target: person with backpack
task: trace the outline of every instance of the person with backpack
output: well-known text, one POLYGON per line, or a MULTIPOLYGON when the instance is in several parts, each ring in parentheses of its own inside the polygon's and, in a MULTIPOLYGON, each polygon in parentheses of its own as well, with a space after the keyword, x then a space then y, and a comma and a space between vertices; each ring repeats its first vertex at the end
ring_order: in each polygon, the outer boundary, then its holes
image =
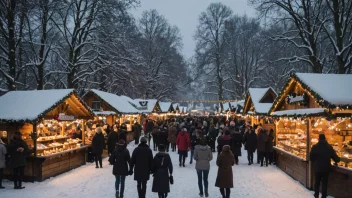
POLYGON ((5 187, 2 186, 2 181, 4 168, 6 167, 5 161, 7 152, 6 146, 5 145, 1 138, 0 139, 0 189, 4 189, 5 187))
POLYGON ((116 192, 115 194, 116 198, 124 198, 125 180, 126 176, 128 176, 130 172, 129 170, 132 170, 130 164, 129 165, 130 159, 130 154, 128 150, 127 148, 126 150, 126 144, 124 140, 120 140, 117 144, 117 148, 113 151, 109 159, 110 164, 114 165, 113 166, 113 170, 112 172, 115 177, 115 188, 116 192))
POLYGON ((137 189, 139 197, 140 198, 146 198, 146 194, 147 182, 150 178, 150 174, 152 170, 152 166, 153 158, 152 150, 150 148, 147 144, 147 140, 148 141, 146 137, 142 137, 140 143, 137 148, 134 149, 130 163, 131 168, 130 169, 130 175, 132 175, 134 169, 134 180, 137 181, 137 189))
POLYGON ((207 147, 207 142, 205 138, 203 136, 199 141, 199 145, 195 145, 194 159, 196 162, 195 168, 196 168, 198 179, 199 194, 201 198, 205 193, 205 197, 209 197, 208 188, 208 178, 210 167, 210 162, 213 158, 213 155, 210 147, 208 145, 207 147), (203 189, 203 182, 204 184, 204 192, 203 189))
POLYGON ((154 192, 158 193, 158 197, 161 198, 166 198, 168 194, 169 192, 170 194, 170 177, 172 177, 173 169, 173 167, 171 159, 168 153, 165 152, 165 146, 161 143, 158 147, 159 153, 156 154, 153 160, 152 167, 152 171, 154 179, 153 178, 152 192, 154 192))

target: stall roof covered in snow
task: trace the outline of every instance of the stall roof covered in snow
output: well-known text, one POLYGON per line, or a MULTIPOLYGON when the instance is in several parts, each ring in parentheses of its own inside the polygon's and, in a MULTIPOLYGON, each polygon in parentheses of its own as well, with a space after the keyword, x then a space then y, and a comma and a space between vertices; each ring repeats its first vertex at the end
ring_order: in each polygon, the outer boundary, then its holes
POLYGON ((139 113, 139 111, 134 107, 126 100, 115 94, 110 93, 94 89, 89 90, 101 99, 101 100, 105 101, 108 104, 114 109, 118 112, 121 113, 126 114, 130 114, 139 113))
POLYGON ((154 110, 158 102, 156 99, 136 99, 129 101, 132 106, 133 106, 137 109, 139 113, 152 113, 154 110))
POLYGON ((78 97, 73 89, 56 89, 54 90, 43 90, 21 91, 11 91, 0 97, 0 120, 4 122, 33 122, 45 116, 49 112, 67 99, 73 95, 75 95, 75 99, 83 106, 85 107, 85 110, 81 109, 83 113, 87 116, 93 115, 93 113, 87 105, 78 97))
POLYGON ((182 113, 187 113, 188 112, 188 108, 184 106, 179 106, 179 112, 182 113))
MULTIPOLYGON (((276 96, 277 95, 275 91, 270 87, 266 88, 249 88, 248 93, 244 106, 247 107, 246 111, 249 111, 250 104, 250 100, 252 102, 255 109, 255 113, 258 114, 267 114, 269 111, 272 105, 272 103, 265 103, 261 102, 261 101, 266 94, 270 91, 271 92, 276 96)), ((275 99, 274 97, 272 101, 275 99)))
POLYGON ((171 104, 173 103, 170 102, 159 102, 160 107, 161 111, 161 112, 165 113, 169 112, 170 108, 171 108, 171 104))
MULTIPOLYGON (((325 100, 328 104, 336 106, 347 105, 352 105, 352 93, 351 89, 352 81, 352 74, 324 74, 302 73, 296 73, 294 75, 298 81, 310 91, 320 96, 321 97, 316 99, 321 99, 325 100)), ((324 107, 327 105, 323 105, 324 107)))
POLYGON ((324 108, 309 108, 305 109, 301 109, 287 110, 273 112, 271 115, 274 116, 300 116, 315 115, 324 113, 324 108))

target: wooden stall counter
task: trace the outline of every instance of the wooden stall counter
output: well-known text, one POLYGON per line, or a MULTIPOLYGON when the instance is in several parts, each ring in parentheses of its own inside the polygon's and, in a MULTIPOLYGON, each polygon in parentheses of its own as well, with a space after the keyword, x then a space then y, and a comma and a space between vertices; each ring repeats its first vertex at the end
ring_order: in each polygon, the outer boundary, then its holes
POLYGON ((277 147, 274 147, 274 149, 277 153, 277 163, 279 168, 286 173, 296 180, 300 182, 303 185, 307 187, 308 183, 308 161, 282 149, 277 147))

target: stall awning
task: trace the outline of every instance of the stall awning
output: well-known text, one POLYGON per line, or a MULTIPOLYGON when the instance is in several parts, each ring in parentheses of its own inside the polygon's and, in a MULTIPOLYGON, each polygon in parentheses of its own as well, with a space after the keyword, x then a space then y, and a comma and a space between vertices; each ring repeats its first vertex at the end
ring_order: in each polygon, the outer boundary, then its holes
POLYGON ((324 108, 308 108, 306 109, 302 109, 286 110, 273 112, 271 115, 274 116, 302 116, 317 115, 325 113, 324 108))
POLYGON ((11 91, 0 97, 0 122, 34 122, 46 116, 52 116, 52 117, 61 113, 66 113, 67 115, 71 115, 79 117, 92 117, 93 113, 90 109, 77 95, 73 89, 57 89, 53 90, 42 90, 20 91, 11 91))

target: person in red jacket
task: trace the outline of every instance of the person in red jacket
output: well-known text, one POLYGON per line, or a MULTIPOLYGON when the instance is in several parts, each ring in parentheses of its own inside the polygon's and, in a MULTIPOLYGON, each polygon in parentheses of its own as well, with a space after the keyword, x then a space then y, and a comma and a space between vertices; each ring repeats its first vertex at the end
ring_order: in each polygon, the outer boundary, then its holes
POLYGON ((179 165, 181 168, 181 164, 184 168, 185 166, 185 160, 187 156, 188 152, 188 151, 190 148, 190 138, 186 128, 183 128, 181 132, 180 131, 177 137, 176 144, 178 148, 179 160, 179 165))

